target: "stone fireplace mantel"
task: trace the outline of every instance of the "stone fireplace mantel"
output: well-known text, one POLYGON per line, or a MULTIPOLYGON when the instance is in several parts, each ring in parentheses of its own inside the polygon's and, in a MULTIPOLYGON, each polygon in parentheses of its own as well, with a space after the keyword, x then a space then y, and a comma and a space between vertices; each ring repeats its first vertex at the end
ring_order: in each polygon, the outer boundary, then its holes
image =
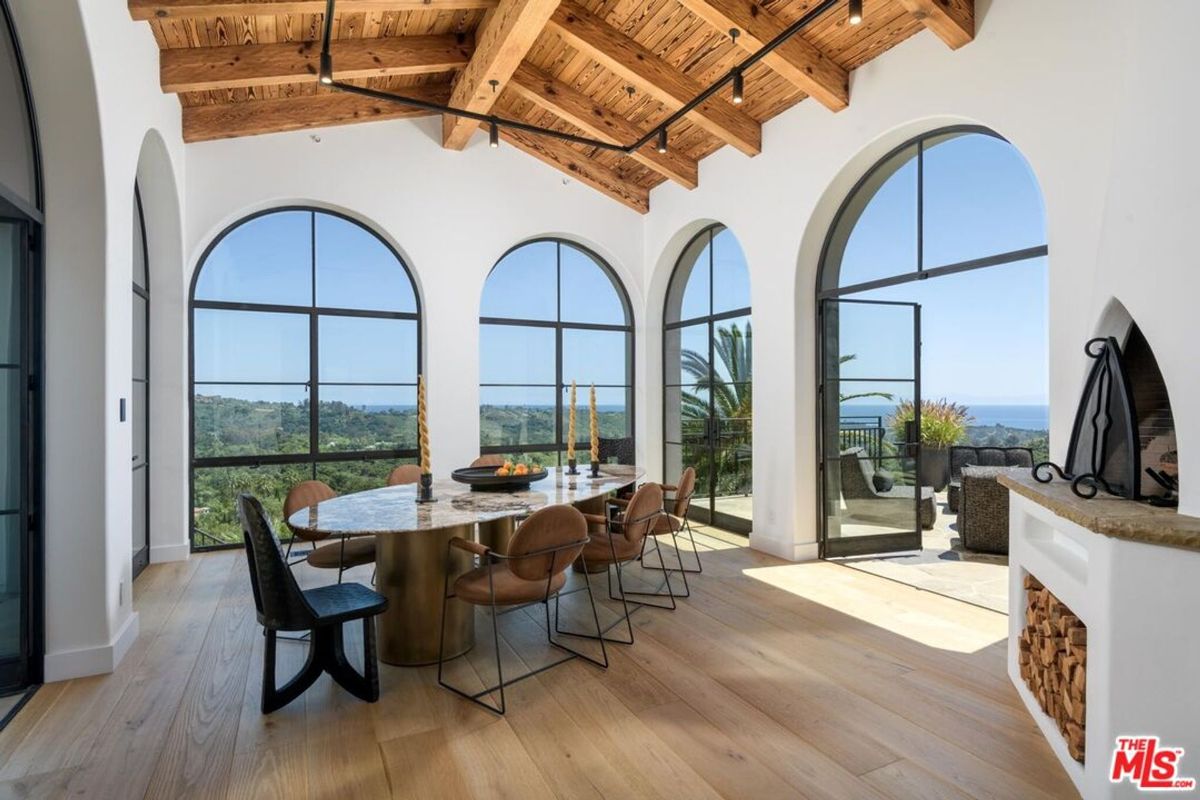
POLYGON ((1159 736, 1164 747, 1185 747, 1180 776, 1200 778, 1200 696, 1197 686, 1200 657, 1200 519, 1136 502, 1102 497, 1087 501, 1075 496, 1065 480, 1042 484, 1025 475, 1001 477, 1000 482, 1010 489, 1009 674, 1021 698, 1084 798, 1145 797, 1132 783, 1111 784, 1108 777, 1117 736, 1159 736), (1025 575, 1032 575, 1087 625, 1085 756, 1083 765, 1072 758, 1056 722, 1044 713, 1021 677, 1019 666, 1019 638, 1026 624, 1025 575))

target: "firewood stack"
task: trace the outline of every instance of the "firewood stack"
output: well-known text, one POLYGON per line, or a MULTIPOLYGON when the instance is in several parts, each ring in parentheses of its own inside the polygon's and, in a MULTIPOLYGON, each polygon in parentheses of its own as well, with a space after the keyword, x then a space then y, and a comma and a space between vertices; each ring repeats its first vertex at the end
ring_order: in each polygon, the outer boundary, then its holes
POLYGON ((1043 710, 1056 722, 1067 744, 1070 755, 1079 762, 1084 762, 1084 741, 1086 694, 1087 629, 1085 624, 1034 577, 1027 574, 1023 580, 1027 598, 1026 625, 1019 638, 1019 665, 1021 675, 1043 710))

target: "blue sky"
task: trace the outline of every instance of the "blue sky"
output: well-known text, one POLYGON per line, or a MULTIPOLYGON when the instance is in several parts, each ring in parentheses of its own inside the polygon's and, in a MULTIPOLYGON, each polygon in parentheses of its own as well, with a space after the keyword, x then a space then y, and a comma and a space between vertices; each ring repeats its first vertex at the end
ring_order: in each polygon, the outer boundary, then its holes
MULTIPOLYGON (((1035 259, 857 294, 856 298, 918 302, 923 306, 923 396, 974 404, 1044 404, 1047 396, 1046 258, 1035 259)), ((409 312, 417 310, 412 285, 390 250, 374 235, 336 216, 303 211, 289 211, 262 216, 232 231, 212 252, 197 281, 196 299, 308 306, 314 298, 323 307, 409 312), (315 286, 311 270, 314 247, 317 263, 315 286)), ((925 268, 1045 244, 1042 203, 1033 177, 1020 155, 1004 141, 976 133, 927 145, 924 164, 925 268)), ((258 386, 201 386, 199 392, 266 400, 303 401, 308 377, 308 317, 296 314, 196 309, 196 381, 262 381, 258 386)), ((608 274, 583 250, 538 241, 513 251, 499 261, 480 298, 482 316, 614 325, 627 324, 626 311, 608 274), (560 256, 562 280, 560 306, 556 272, 560 256)), ((323 397, 363 405, 410 404, 415 393, 408 387, 334 387, 338 383, 414 383, 416 376, 416 322, 409 320, 323 316, 319 330, 323 397)), ((917 164, 909 152, 862 212, 846 245, 841 278, 843 286, 914 271, 917 264, 917 164)), ((523 387, 554 382, 555 329, 485 325, 480 330, 481 382, 518 385, 482 389, 483 403, 552 405, 554 389, 523 387)), ((734 231, 723 230, 689 250, 692 266, 680 299, 678 319, 690 319, 750 305, 748 270, 734 231)), ((910 379, 912 338, 904 309, 847 308, 842 312, 842 352, 858 355, 843 374, 910 379)), ((620 331, 566 330, 563 335, 563 378, 586 384, 623 384, 628 335, 620 331)), ((674 336, 685 348, 706 349, 704 326, 688 326, 674 336)), ((624 389, 599 389, 601 406, 623 405, 624 389)), ((904 393, 902 385, 867 388, 904 393)))
MULTIPOLYGON (((1047 258, 1037 258, 854 294, 853 298, 921 303, 922 309, 922 393, 927 399, 944 397, 966 404, 1046 404, 1048 395, 1047 258)), ((924 263, 926 270, 952 263, 1045 244, 1044 210, 1036 182, 1026 163, 1009 143, 976 133, 927 146, 924 167, 924 263)), ((847 244, 841 279, 843 286, 915 271, 917 262, 916 203, 917 171, 915 158, 894 172, 866 207, 847 244)), ((853 307, 843 306, 841 324, 842 352, 858 355, 844 370, 844 376, 911 378, 911 314, 904 309, 853 307)), ((843 388, 844 393, 874 389, 907 397, 910 392, 903 383, 888 386, 843 388)), ((872 404, 879 400, 864 399, 855 403, 872 404)))

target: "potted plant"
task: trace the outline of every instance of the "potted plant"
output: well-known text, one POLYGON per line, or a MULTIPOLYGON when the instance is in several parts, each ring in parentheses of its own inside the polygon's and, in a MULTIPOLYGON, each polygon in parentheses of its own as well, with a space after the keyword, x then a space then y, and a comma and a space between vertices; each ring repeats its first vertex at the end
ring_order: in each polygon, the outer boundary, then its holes
MULTIPOLYGON (((968 424, 973 421, 966 406, 951 402, 944 398, 936 401, 924 400, 921 405, 921 423, 920 440, 921 446, 920 484, 933 487, 938 492, 945 490, 950 480, 949 448, 965 439, 968 424)), ((901 401, 888 423, 894 440, 898 443, 906 442, 906 429, 914 418, 914 406, 911 400, 901 401)))

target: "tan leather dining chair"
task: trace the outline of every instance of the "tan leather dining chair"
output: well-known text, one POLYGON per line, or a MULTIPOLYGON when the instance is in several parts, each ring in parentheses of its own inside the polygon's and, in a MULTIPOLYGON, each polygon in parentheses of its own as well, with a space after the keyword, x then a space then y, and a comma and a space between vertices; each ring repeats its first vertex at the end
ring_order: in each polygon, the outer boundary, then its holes
MULTIPOLYGON (((677 485, 661 484, 664 493, 670 492, 674 496, 665 500, 665 512, 659 521, 655 533, 670 532, 679 566, 676 571, 695 574, 702 573, 702 564, 688 517, 691 501, 695 491, 696 475, 694 468, 690 467, 685 468, 677 485), (678 535, 685 531, 688 535, 696 564, 696 568, 684 567, 681 551, 678 542, 678 535)), ((647 565, 643 562, 643 568, 662 571, 666 565, 654 566, 647 565)))
POLYGON ((603 564, 611 568, 607 570, 610 600, 621 600, 629 640, 608 639, 617 643, 632 644, 634 636, 630 619, 629 604, 675 610, 677 597, 688 597, 687 576, 683 574, 684 594, 676 595, 671 584, 672 569, 663 571, 666 593, 629 591, 624 588, 623 566, 641 558, 648 539, 652 541, 660 564, 664 563, 658 539, 653 534, 656 525, 664 513, 663 488, 658 483, 646 483, 638 489, 621 510, 607 515, 584 514, 589 523, 590 540, 583 553, 586 560, 594 565, 603 564), (628 599, 631 596, 668 598, 669 604, 628 599), (615 570, 620 596, 612 594, 612 574, 615 570))
MULTIPOLYGON (((338 569, 339 584, 346 569, 375 562, 375 537, 339 537, 338 541, 317 547, 315 543, 325 539, 327 535, 314 535, 309 532, 295 528, 287 523, 294 537, 314 543, 313 549, 309 551, 305 559, 309 565, 321 569, 338 569)), ((297 511, 337 496, 333 489, 323 482, 316 480, 307 480, 293 486, 284 500, 284 516, 285 522, 297 511)))
POLYGON ((419 482, 421 475, 421 469, 419 465, 407 464, 398 466, 391 470, 387 478, 387 485, 392 486, 414 484, 419 482))
POLYGON ((439 645, 438 680, 441 686, 495 713, 505 714, 505 686, 575 658, 581 658, 601 668, 607 668, 608 660, 590 582, 586 587, 596 631, 595 635, 560 630, 557 623, 559 595, 567 580, 567 571, 588 545, 588 524, 581 512, 568 504, 543 508, 533 513, 517 529, 505 553, 499 553, 479 543, 456 537, 450 541, 447 550, 447 568, 442 609, 442 632, 439 645), (491 611, 496 662, 497 684, 471 694, 452 685, 444 677, 444 635, 447 603, 451 598, 476 606, 488 606, 491 611), (497 608, 526 605, 539 602, 544 606, 547 642, 566 653, 566 657, 505 681, 499 644, 497 608), (597 659, 555 640, 555 634, 600 640, 601 659, 597 659), (455 548, 478 556, 479 566, 461 575, 449 586, 449 576, 453 566, 455 548), (486 702, 483 698, 499 691, 499 705, 486 702), (555 602, 555 625, 551 625, 549 604, 552 597, 555 602))

